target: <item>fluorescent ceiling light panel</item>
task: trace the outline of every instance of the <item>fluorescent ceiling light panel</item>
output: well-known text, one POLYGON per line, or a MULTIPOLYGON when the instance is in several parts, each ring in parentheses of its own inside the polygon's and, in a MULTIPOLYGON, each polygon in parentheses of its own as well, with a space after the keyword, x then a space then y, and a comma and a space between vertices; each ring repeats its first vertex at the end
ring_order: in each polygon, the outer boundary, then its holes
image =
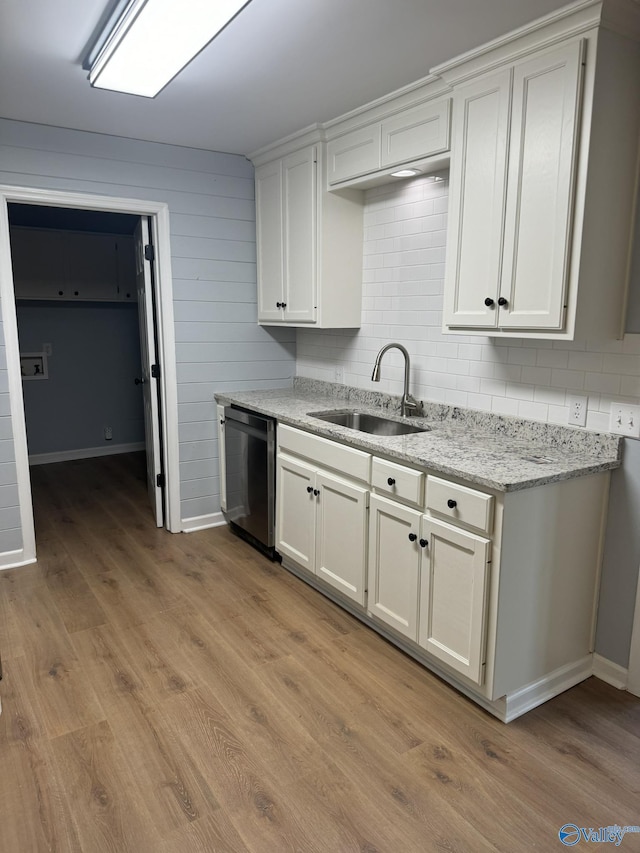
POLYGON ((126 8, 91 67, 88 79, 93 86, 152 98, 195 57, 248 2, 248 0, 132 0, 126 8))

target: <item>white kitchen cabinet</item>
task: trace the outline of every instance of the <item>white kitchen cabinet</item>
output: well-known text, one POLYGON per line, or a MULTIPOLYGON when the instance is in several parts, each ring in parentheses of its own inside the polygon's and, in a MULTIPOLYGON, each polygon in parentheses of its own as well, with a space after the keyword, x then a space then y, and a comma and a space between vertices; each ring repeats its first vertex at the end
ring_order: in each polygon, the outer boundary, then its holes
POLYGON ((256 169, 257 242, 259 281, 259 322, 314 323, 316 316, 315 236, 316 232, 316 147, 312 146, 256 169))
POLYGON ((283 211, 282 160, 276 160, 255 169, 257 263, 258 267, 258 319, 260 323, 279 322, 284 318, 282 307, 284 283, 284 232, 283 211))
POLYGON ((450 146, 450 109, 451 99, 447 97, 431 101, 405 109, 381 122, 381 157, 380 164, 382 168, 398 165, 431 156, 448 150, 450 146))
POLYGON ((281 554, 290 558, 299 566, 306 569, 360 605, 364 604, 366 575, 367 489, 303 462, 280 453, 277 464, 277 505, 276 548, 281 554))
POLYGON ((488 539, 425 516, 422 521, 421 540, 423 557, 420 611, 419 643, 428 653, 477 684, 481 684, 484 679, 485 650, 490 550, 491 544, 488 539))
POLYGON ((11 257, 16 298, 33 299, 62 299, 67 291, 68 271, 67 257, 60 237, 61 232, 52 230, 12 227, 10 231, 11 257))
POLYGON ((227 507, 226 474, 226 451, 225 428, 225 406, 217 403, 216 408, 217 425, 218 447, 218 465, 219 479, 220 507, 222 511, 226 511, 227 507))
POLYGON ((362 264, 362 206, 352 195, 330 196, 324 188, 324 146, 319 142, 292 150, 286 148, 282 156, 276 156, 277 148, 255 159, 258 299, 258 322, 267 325, 306 326, 345 328, 359 327, 361 320, 362 264))
POLYGON ((418 615, 420 602, 421 560, 420 532, 421 512, 373 493, 370 498, 368 579, 368 610, 371 615, 395 629, 399 633, 415 642, 418 638, 418 615))
POLYGON ((11 227, 12 263, 16 298, 64 301, 136 301, 135 271, 132 236, 33 228, 11 227))
POLYGON ((604 5, 594 4, 473 51, 431 70, 453 87, 452 147, 443 315, 443 330, 448 333, 556 340, 614 339, 622 337, 635 206, 633 177, 637 169, 637 141, 640 130, 640 47, 629 20, 621 29, 603 18, 604 5))
POLYGON ((358 176, 372 172, 380 168, 381 152, 381 126, 379 122, 349 132, 329 141, 327 145, 328 173, 328 184, 334 185, 358 176))
MULTIPOLYGON (((450 142, 450 113, 451 97, 433 98, 422 103, 396 105, 391 99, 378 119, 363 126, 348 130, 330 139, 327 145, 328 164, 327 169, 328 185, 333 186, 392 167, 423 160, 449 150, 450 142)), ((339 130, 335 127, 333 133, 339 130)))
POLYGON ((454 94, 455 133, 450 176, 451 186, 445 288, 444 321, 447 327, 560 330, 564 327, 576 166, 584 40, 579 40, 521 62, 501 72, 459 87, 454 94))
POLYGON ((378 456, 281 423, 278 428, 277 505, 277 547, 285 566, 340 603, 498 717, 507 721, 590 676, 603 513, 610 480, 607 472, 502 493, 378 456))
POLYGON ((325 471, 319 470, 316 475, 316 489, 317 493, 315 572, 317 576, 363 607, 365 603, 366 581, 368 489, 354 483, 350 483, 325 471))
POLYGON ((315 534, 316 506, 314 495, 316 467, 283 454, 278 454, 276 470, 276 548, 279 553, 292 559, 300 566, 314 573, 315 557, 315 534))

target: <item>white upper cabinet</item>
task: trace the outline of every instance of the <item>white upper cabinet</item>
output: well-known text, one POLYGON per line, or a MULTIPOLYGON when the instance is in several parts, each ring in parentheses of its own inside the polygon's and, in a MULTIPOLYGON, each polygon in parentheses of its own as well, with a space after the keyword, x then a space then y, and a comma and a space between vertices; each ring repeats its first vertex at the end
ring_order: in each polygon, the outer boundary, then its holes
POLYGON ((570 228, 576 167, 578 119, 580 100, 583 41, 577 41, 460 88, 455 97, 456 134, 452 159, 450 209, 445 292, 445 324, 449 326, 514 329, 562 329, 568 278, 570 228))
POLYGON ((533 26, 433 70, 453 86, 452 148, 443 316, 444 332, 558 340, 616 338, 622 335, 632 236, 638 135, 640 131, 640 15, 636 15, 636 37, 629 17, 626 38, 600 21, 601 9, 596 3, 538 27, 533 26))
POLYGON ((561 329, 564 324, 564 310, 568 279, 569 250, 575 181, 584 41, 579 41, 518 65, 514 69, 510 151, 505 218, 504 256, 498 303, 499 325, 505 328, 561 329))
POLYGON ((258 322, 265 325, 314 326, 325 328, 358 328, 361 321, 363 209, 360 200, 349 194, 332 196, 325 190, 324 145, 319 143, 295 148, 271 149, 268 154, 255 158, 258 301, 258 322))
POLYGON ((333 186, 392 167, 419 161, 449 150, 450 140, 450 117, 451 97, 433 99, 414 105, 404 103, 397 105, 390 101, 386 106, 386 113, 363 126, 341 132, 338 126, 332 132, 337 135, 331 138, 327 145, 328 166, 327 171, 328 185, 333 186))
POLYGON ((259 274, 258 301, 258 321, 264 323, 282 320, 283 314, 281 306, 283 299, 284 242, 282 170, 282 161, 278 160, 257 168, 255 172, 257 262, 259 274))
POLYGON ((451 169, 444 306, 445 324, 450 325, 487 327, 496 324, 495 304, 500 283, 504 218, 511 82, 512 72, 508 70, 460 88, 454 103, 454 133, 451 169))
POLYGON ((330 141, 327 146, 328 168, 328 181, 331 186, 346 180, 372 172, 380 168, 381 134, 381 127, 378 123, 351 132, 330 141))
POLYGON ((136 301, 135 266, 132 237, 125 235, 19 227, 11 227, 11 248, 15 295, 19 299, 29 299, 67 301, 136 301))
POLYGON ((450 135, 450 97, 408 108, 381 122, 381 167, 397 165, 443 152, 449 149, 450 135))

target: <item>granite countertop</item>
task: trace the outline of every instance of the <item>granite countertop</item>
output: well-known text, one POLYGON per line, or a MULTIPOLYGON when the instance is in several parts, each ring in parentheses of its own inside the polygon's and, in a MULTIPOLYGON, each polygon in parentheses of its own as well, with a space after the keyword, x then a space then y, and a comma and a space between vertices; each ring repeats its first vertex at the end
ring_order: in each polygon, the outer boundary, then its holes
POLYGON ((312 380, 297 379, 293 389, 254 391, 216 394, 216 400, 223 404, 235 404, 275 418, 281 423, 296 427, 375 454, 428 469, 500 491, 513 491, 617 468, 621 459, 621 442, 618 436, 497 415, 463 408, 425 403, 425 418, 411 418, 410 422, 417 426, 427 426, 429 431, 401 436, 378 436, 336 425, 310 416, 309 412, 356 409, 403 421, 398 415, 399 397, 312 380))

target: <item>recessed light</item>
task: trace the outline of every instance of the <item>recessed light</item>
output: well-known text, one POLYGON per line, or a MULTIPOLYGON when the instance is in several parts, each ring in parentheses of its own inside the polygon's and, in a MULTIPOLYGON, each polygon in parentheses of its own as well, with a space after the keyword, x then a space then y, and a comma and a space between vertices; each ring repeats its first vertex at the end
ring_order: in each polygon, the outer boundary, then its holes
POLYGON ((412 177, 420 174, 419 170, 415 169, 402 169, 395 172, 391 173, 391 176, 396 177, 404 178, 405 177, 412 177))

